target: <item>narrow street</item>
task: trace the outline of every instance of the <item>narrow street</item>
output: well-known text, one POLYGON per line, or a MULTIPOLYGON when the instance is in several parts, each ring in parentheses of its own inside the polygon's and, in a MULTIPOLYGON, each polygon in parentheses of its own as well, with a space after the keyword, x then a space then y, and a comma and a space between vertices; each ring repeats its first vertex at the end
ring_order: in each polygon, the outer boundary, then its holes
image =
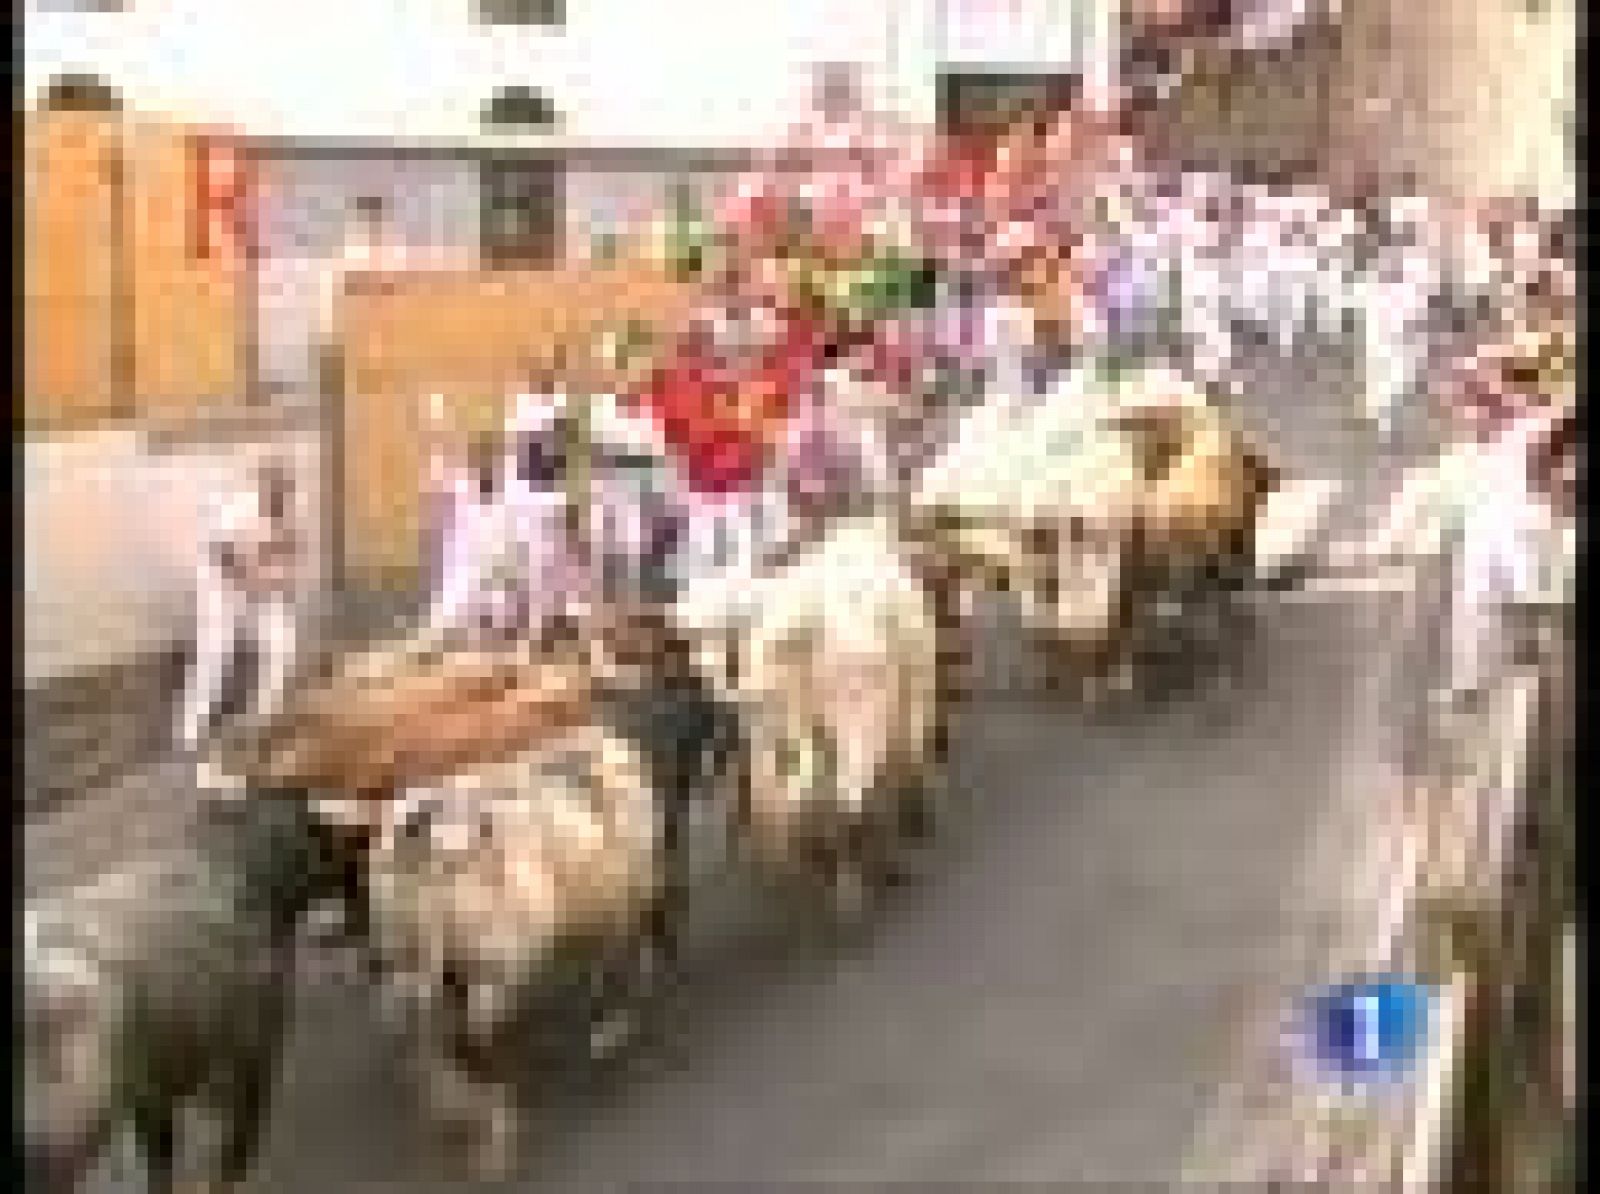
MULTIPOLYGON (((1381 715, 1371 708, 1372 681, 1392 661, 1382 594, 1327 594, 1265 603, 1240 691, 1177 693, 1113 716, 1087 713, 1036 695, 1015 635, 998 618, 982 646, 988 681, 961 717, 954 758, 958 786, 970 804, 936 873, 890 908, 872 942, 856 952, 824 957, 793 946, 775 913, 738 877, 719 874, 712 842, 694 924, 685 1020, 659 1065, 600 1084, 572 1074, 530 1075, 535 1129, 524 1189, 571 1189, 626 1182, 763 1185, 802 1180, 854 1183, 1021 1180, 1174 1181, 1196 1125, 1226 1071, 1253 993, 1305 945, 1308 919, 1337 906, 1341 875, 1327 835, 1357 823, 1384 783, 1381 715)), ((456 1189, 421 1131, 405 1077, 367 993, 307 978, 267 1153, 256 1184, 264 1192, 456 1189)), ((163 759, 27 830, 29 891, 87 876, 158 840, 186 795, 176 761, 163 759)), ((1342 518, 1357 526, 1394 470, 1378 467, 1371 440, 1330 412, 1340 383, 1325 376, 1287 426, 1259 426, 1298 475, 1342 475, 1358 488, 1342 518)), ((1297 378, 1262 375, 1262 389, 1292 389, 1297 378)))

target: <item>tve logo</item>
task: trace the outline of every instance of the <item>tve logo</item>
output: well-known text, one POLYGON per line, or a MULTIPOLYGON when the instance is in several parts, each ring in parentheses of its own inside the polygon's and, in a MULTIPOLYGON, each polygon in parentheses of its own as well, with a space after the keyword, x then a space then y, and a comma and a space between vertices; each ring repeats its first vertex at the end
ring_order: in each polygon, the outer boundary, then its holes
POLYGON ((1314 990, 1304 1003, 1298 1034, 1311 1061, 1324 1076, 1356 1081, 1408 1078, 1415 1070, 1428 1041, 1434 992, 1426 986, 1393 978, 1361 982, 1350 982, 1314 990))

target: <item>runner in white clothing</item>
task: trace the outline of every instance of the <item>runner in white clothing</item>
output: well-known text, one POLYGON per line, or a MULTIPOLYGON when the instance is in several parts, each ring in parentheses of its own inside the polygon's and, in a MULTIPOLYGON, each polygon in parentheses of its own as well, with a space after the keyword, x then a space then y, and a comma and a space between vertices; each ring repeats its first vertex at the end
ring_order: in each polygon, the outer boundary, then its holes
POLYGON ((258 720, 273 715, 282 700, 294 665, 297 642, 297 609, 306 582, 307 546, 301 522, 293 509, 294 487, 290 470, 283 462, 268 460, 253 469, 248 490, 223 500, 203 541, 197 579, 198 615, 196 654, 190 683, 182 703, 178 739, 189 750, 199 745, 212 718, 228 670, 242 638, 249 637, 258 651, 258 675, 247 714, 258 720))
POLYGON ((521 551, 526 576, 523 613, 527 629, 538 636, 564 618, 581 618, 591 597, 589 570, 577 531, 568 463, 568 398, 554 370, 537 371, 529 391, 516 398, 507 428, 506 487, 505 500, 512 533, 521 551))
POLYGON ((1498 676, 1509 636, 1502 620, 1509 605, 1559 595, 1561 588, 1558 578, 1570 535, 1555 507, 1534 491, 1531 468, 1539 443, 1552 437, 1561 416, 1548 412, 1526 413, 1481 452, 1471 500, 1464 512, 1459 573, 1452 614, 1452 688, 1460 697, 1480 692, 1498 676))
POLYGON ((436 635, 467 629, 490 629, 503 625, 514 613, 518 562, 515 553, 519 547, 509 521, 497 447, 489 443, 478 443, 466 468, 453 468, 442 477, 448 502, 443 531, 440 583, 427 620, 428 631, 436 635))

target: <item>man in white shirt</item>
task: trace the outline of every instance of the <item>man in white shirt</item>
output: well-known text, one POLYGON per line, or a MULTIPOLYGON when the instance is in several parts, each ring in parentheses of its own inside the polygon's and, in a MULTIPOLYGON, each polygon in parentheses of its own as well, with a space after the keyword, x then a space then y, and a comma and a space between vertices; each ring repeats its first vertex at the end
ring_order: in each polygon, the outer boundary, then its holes
POLYGON ((227 497, 215 512, 202 544, 197 580, 198 618, 196 653, 191 680, 183 700, 178 736, 181 744, 191 750, 199 745, 212 717, 228 669, 242 638, 249 637, 258 651, 258 674, 247 713, 256 720, 272 716, 280 706, 294 666, 297 643, 298 605, 305 592, 308 553, 303 521, 294 507, 295 489, 290 469, 284 462, 270 459, 255 465, 246 491, 227 497))
POLYGON ((1563 591, 1564 556, 1573 549, 1571 523, 1533 489, 1532 464, 1538 443, 1550 437, 1559 416, 1540 412, 1524 414, 1481 451, 1472 497, 1463 516, 1460 567, 1452 619, 1452 688, 1459 697, 1479 693, 1497 677, 1510 636, 1502 618, 1510 604, 1560 598, 1563 591))
POLYGON ((647 416, 625 409, 614 394, 600 393, 592 397, 590 416, 591 465, 588 540, 605 590, 614 591, 620 587, 640 596, 664 596, 670 586, 667 574, 677 519, 677 487, 659 430, 647 416))
POLYGON ((444 635, 461 629, 486 627, 510 617, 520 583, 520 547, 512 530, 506 503, 499 454, 491 445, 478 444, 463 468, 452 470, 446 480, 447 509, 443 519, 439 582, 426 624, 431 635, 444 635))
POLYGON ((576 525, 569 457, 569 401, 557 369, 537 370, 527 391, 516 397, 507 427, 505 500, 511 529, 525 561, 527 616, 533 633, 540 633, 559 618, 580 616, 590 596, 589 572, 576 525))

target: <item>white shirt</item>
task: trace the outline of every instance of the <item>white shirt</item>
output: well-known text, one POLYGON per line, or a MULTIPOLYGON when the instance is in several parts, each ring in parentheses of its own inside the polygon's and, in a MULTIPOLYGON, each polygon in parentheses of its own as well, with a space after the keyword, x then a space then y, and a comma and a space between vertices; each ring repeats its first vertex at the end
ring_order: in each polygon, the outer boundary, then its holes
POLYGON ((1464 512, 1463 535, 1467 538, 1469 563, 1486 571, 1473 580, 1487 586, 1502 600, 1557 599, 1571 579, 1566 554, 1575 544, 1575 531, 1532 493, 1527 475, 1529 446, 1547 425, 1543 418, 1527 418, 1520 421, 1479 454, 1479 481, 1464 512))
POLYGON ((522 541, 515 531, 513 512, 503 498, 486 499, 471 491, 455 507, 444 545, 442 582, 431 620, 436 629, 458 626, 478 615, 493 616, 501 595, 523 588, 527 581, 528 565, 522 541))
MULTIPOLYGON (((291 594, 266 588, 256 589, 247 582, 242 588, 238 579, 223 569, 219 556, 222 552, 230 550, 238 555, 247 573, 260 563, 264 553, 283 544, 297 529, 292 506, 284 522, 277 523, 267 517, 258 494, 249 491, 231 494, 219 501, 211 511, 203 538, 199 564, 199 585, 202 592, 211 595, 249 598, 291 594)), ((298 573, 304 566, 304 540, 294 545, 297 550, 292 562, 298 573)))

